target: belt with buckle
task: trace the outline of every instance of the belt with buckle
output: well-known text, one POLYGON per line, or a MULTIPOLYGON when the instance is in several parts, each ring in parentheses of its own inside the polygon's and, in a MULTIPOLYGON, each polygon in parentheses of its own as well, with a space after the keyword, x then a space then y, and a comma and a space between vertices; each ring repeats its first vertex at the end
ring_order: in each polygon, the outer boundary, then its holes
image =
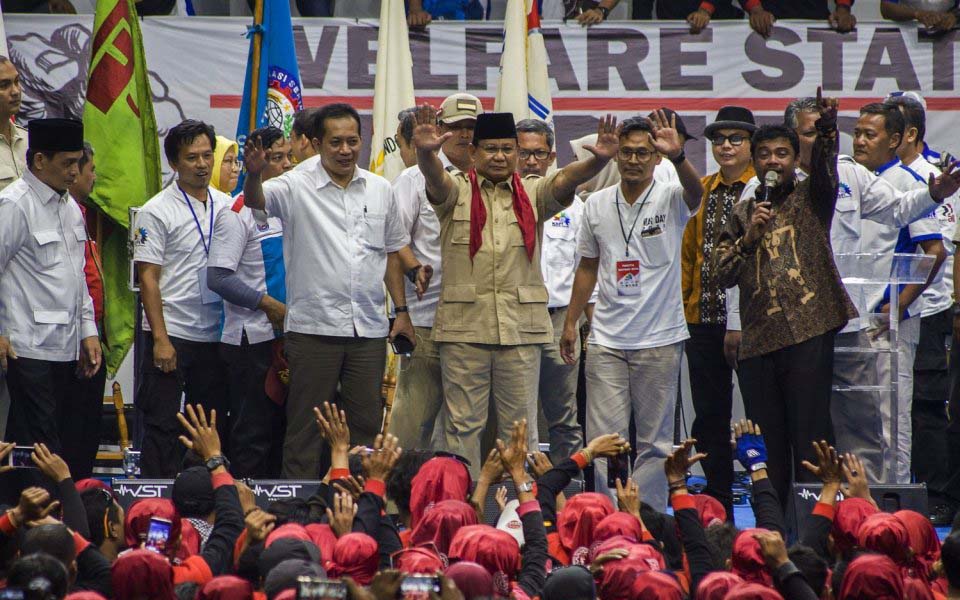
POLYGON ((566 304, 565 306, 555 307, 548 307, 548 314, 551 315, 555 314, 557 312, 562 311, 567 309, 568 307, 566 304))

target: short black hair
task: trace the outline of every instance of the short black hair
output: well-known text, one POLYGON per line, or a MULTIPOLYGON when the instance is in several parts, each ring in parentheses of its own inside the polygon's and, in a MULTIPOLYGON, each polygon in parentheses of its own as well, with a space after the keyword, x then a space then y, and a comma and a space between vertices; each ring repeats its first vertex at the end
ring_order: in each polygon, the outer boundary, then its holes
POLYGON ((79 169, 84 169, 87 163, 91 162, 95 154, 94 150, 92 146, 89 141, 83 141, 83 153, 81 157, 78 162, 79 169))
POLYGON ((751 153, 754 157, 761 142, 782 138, 787 139, 790 143, 795 155, 799 155, 799 139, 797 134, 794 129, 782 124, 767 124, 759 127, 754 133, 751 138, 751 153))
MULTIPOLYGON (((37 155, 41 154, 45 156, 49 159, 53 159, 55 156, 64 151, 50 151, 38 150, 28 147, 26 154, 27 167, 33 167, 34 159, 37 155)), ((81 165, 83 162, 83 158, 80 159, 81 165)))
POLYGON ((917 141, 922 142, 925 137, 925 110, 922 104, 912 97, 901 95, 887 99, 884 103, 896 107, 900 111, 904 119, 904 131, 912 127, 917 128, 917 141))
POLYGON ((191 144, 199 137, 203 135, 207 136, 210 142, 212 150, 216 148, 216 137, 215 130, 213 126, 201 121, 192 119, 186 119, 169 130, 168 134, 164 140, 164 153, 169 162, 174 163, 177 161, 180 149, 191 144))
POLYGON ((801 572, 812 589, 818 598, 822 597, 824 589, 827 583, 827 578, 829 571, 828 565, 810 546, 796 544, 788 550, 788 557, 801 572))
POLYGON ((523 119, 516 124, 516 129, 517 133, 529 133, 543 135, 550 150, 554 150, 555 138, 555 134, 553 128, 547 123, 538 119, 523 119))
POLYGON ((250 133, 248 139, 260 138, 263 149, 266 150, 273 146, 278 140, 284 139, 284 135, 282 130, 273 126, 269 126, 257 129, 250 133))
POLYGON ((394 468, 387 477, 386 484, 386 494, 395 504, 400 514, 405 515, 411 514, 409 505, 411 496, 412 480, 423 465, 434 456, 434 452, 422 449, 415 449, 402 453, 394 468))
POLYGON ((631 117, 626 119, 622 122, 620 127, 619 136, 621 139, 636 131, 647 132, 653 139, 654 135, 654 131, 651 122, 646 117, 631 117))
POLYGON ((734 541, 739 531, 735 525, 728 522, 716 523, 707 527, 704 531, 706 540, 714 563, 714 570, 727 570, 726 561, 731 558, 734 541))
POLYGON ((354 107, 346 103, 333 103, 324 106, 318 110, 316 115, 317 127, 317 133, 316 138, 322 141, 325 133, 325 120, 330 119, 349 117, 354 119, 357 124, 357 133, 361 136, 361 122, 359 114, 354 107))
POLYGON ((288 499, 276 500, 270 503, 266 511, 276 517, 276 527, 289 523, 294 523, 302 525, 306 525, 311 523, 311 514, 310 507, 307 500, 302 498, 290 498, 288 499))
POLYGON ((879 115, 884 117, 884 130, 890 138, 895 134, 900 134, 902 140, 905 129, 905 118, 897 106, 891 104, 879 102, 865 104, 860 110, 860 115, 879 115))
POLYGON ((66 567, 75 561, 76 553, 72 535, 64 524, 48 524, 31 528, 24 533, 20 545, 21 554, 26 555, 44 553, 57 559, 66 567))
POLYGON ((80 495, 85 510, 90 536, 90 542, 96 546, 102 545, 106 540, 107 532, 105 528, 105 521, 116 522, 119 516, 118 506, 109 492, 101 488, 94 488, 83 491, 80 495))
POLYGON ((412 142, 413 132, 416 125, 416 107, 411 107, 403 110, 398 113, 399 130, 399 134, 409 146, 412 142))
POLYGON ((69 575, 66 568, 59 560, 45 553, 36 553, 28 555, 24 555, 13 563, 8 574, 6 585, 8 589, 18 589, 23 591, 25 600, 61 600, 67 595, 69 575))
POLYGON ((317 121, 316 117, 318 112, 318 108, 306 108, 297 112, 294 116, 292 127, 292 133, 298 135, 303 135, 311 139, 317 138, 317 121))
POLYGON ((951 587, 960 589, 960 532, 954 532, 946 537, 941 547, 941 559, 944 573, 951 587))

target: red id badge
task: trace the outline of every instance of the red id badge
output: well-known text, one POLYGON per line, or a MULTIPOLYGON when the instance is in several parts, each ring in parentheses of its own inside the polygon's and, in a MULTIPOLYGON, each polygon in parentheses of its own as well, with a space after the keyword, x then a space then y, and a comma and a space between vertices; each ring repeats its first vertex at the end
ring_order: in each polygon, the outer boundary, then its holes
POLYGON ((618 296, 632 296, 641 294, 640 277, 640 263, 639 259, 621 259, 616 262, 616 276, 618 296))

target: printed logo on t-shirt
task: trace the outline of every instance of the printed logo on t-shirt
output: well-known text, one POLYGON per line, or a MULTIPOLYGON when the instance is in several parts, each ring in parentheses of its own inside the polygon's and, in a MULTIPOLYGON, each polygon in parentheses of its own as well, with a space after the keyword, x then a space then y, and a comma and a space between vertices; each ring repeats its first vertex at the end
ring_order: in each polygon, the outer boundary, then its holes
POLYGON ((554 216, 551 220, 551 227, 570 228, 571 219, 564 210, 554 216))
POLYGON ((852 197, 852 192, 851 187, 847 184, 843 182, 839 182, 837 196, 838 199, 848 198, 852 197))
POLYGON ((650 229, 655 228, 659 229, 659 226, 665 225, 667 218, 666 213, 661 213, 655 215, 651 217, 644 217, 643 219, 642 226, 644 231, 650 229))
POLYGON ((148 233, 145 227, 139 227, 135 235, 135 245, 141 246, 145 244, 148 237, 148 233))

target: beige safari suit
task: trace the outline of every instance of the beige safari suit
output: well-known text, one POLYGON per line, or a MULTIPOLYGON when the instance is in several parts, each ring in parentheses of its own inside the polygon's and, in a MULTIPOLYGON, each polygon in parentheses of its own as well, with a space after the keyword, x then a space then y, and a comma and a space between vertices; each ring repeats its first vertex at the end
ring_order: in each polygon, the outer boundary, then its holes
POLYGON ((13 131, 13 140, 8 140, 5 134, 0 133, 0 191, 14 181, 20 178, 22 174, 26 169, 26 155, 28 142, 26 130, 14 124, 12 127, 13 131))
POLYGON ((543 222, 570 204, 572 194, 565 204, 558 202, 548 190, 556 175, 524 178, 523 183, 537 220, 536 249, 532 258, 528 258, 512 203, 512 180, 496 184, 478 175, 478 182, 487 213, 482 245, 471 262, 469 253, 471 199, 471 185, 465 173, 451 174, 454 184, 449 196, 433 205, 440 221, 443 279, 433 332, 434 341, 439 345, 444 398, 444 447, 471 460, 473 474, 477 474, 482 463, 480 453, 481 435, 487 420, 489 398, 494 398, 499 435, 505 438, 513 421, 527 417, 532 441, 536 441, 536 410, 541 344, 553 343, 553 331, 547 308, 548 294, 543 282, 540 264, 540 243, 543 222))

